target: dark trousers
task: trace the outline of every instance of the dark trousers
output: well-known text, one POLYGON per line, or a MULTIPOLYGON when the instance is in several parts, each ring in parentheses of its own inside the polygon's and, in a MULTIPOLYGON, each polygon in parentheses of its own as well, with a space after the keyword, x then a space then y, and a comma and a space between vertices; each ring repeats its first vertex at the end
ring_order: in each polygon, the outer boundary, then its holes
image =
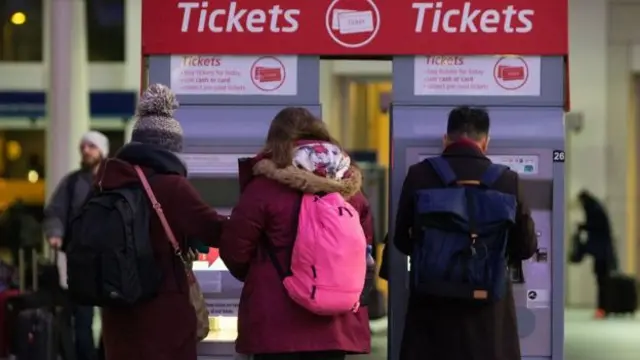
POLYGON ((304 352, 292 353, 274 354, 270 354, 254 355, 253 359, 256 360, 343 360, 346 358, 346 354, 341 351, 322 351, 318 352, 304 352))
POLYGON ((597 296, 597 308, 600 309, 606 309, 606 285, 608 276, 601 274, 596 274, 597 296))
POLYGON ((95 360, 97 354, 94 342, 92 326, 93 326, 94 308, 89 306, 75 306, 73 309, 73 327, 76 351, 76 360, 95 360))

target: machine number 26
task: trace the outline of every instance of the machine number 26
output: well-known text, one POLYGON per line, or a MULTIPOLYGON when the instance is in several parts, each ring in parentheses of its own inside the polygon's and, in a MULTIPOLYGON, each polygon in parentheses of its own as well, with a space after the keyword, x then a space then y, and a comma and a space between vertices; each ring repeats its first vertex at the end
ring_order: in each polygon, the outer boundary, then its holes
POLYGON ((565 162, 565 151, 561 150, 554 150, 553 153, 553 162, 565 162))

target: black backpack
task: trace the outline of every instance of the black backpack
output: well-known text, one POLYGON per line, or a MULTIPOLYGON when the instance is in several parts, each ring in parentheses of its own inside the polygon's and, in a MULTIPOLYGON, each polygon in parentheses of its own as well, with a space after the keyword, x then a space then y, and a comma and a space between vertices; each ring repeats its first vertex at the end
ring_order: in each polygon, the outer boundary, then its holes
POLYGON ((69 294, 75 302, 82 305, 109 307, 118 306, 130 306, 153 297, 157 294, 161 281, 161 273, 154 256, 149 235, 149 222, 153 209, 141 183, 135 183, 126 187, 96 192, 90 195, 80 210, 72 218, 69 224, 66 250, 69 294))

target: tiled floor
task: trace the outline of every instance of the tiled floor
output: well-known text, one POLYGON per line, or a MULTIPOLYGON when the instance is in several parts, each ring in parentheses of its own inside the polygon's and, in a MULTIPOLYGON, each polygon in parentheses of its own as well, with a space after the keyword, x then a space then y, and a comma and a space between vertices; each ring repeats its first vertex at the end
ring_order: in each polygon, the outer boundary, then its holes
MULTIPOLYGON (((588 311, 576 310, 568 310, 566 314, 565 345, 565 360, 640 360, 640 315, 635 319, 612 318, 605 321, 598 321, 591 318, 592 313, 588 311)), ((386 336, 379 335, 374 338, 374 353, 368 356, 353 357, 353 360, 386 360, 386 336)))

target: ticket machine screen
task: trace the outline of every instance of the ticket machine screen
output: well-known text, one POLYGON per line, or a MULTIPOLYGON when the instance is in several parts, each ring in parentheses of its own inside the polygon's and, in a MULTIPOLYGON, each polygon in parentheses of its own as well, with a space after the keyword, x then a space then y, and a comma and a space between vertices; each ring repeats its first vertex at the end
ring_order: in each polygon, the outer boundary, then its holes
POLYGON ((508 167, 512 170, 520 174, 530 175, 534 175, 538 174, 539 170, 539 155, 488 155, 487 157, 494 163, 504 165, 508 167))
MULTIPOLYGON (((239 197, 239 186, 237 178, 192 178, 190 181, 205 203, 214 208, 220 215, 230 215, 232 210, 239 197)), ((202 254, 200 259, 194 265, 194 270, 201 271, 212 270, 228 270, 218 255, 216 249, 211 249, 208 255, 202 254)), ((204 274, 200 277, 206 277, 204 274)))
POLYGON ((238 179, 234 177, 224 178, 199 178, 201 177, 189 179, 191 183, 206 203, 214 208, 219 212, 225 209, 229 210, 234 207, 239 197, 240 192, 238 179))
MULTIPOLYGON (((535 175, 539 172, 539 155, 486 155, 493 163, 507 166, 512 170, 520 174, 535 175)), ((420 155, 419 160, 422 161, 427 158, 436 155, 428 155, 424 154, 420 155)))

